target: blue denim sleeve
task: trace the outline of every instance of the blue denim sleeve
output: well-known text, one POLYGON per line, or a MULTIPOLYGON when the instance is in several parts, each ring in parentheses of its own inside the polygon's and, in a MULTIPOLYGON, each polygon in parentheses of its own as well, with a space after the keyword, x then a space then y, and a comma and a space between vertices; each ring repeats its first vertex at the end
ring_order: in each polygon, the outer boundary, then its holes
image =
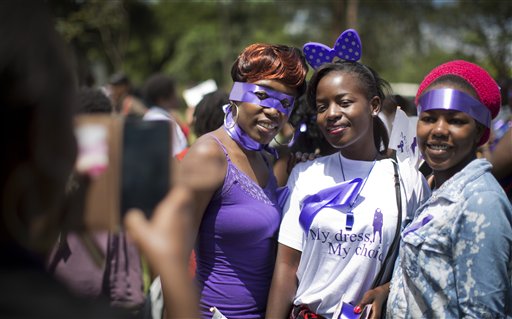
POLYGON ((507 199, 492 191, 477 193, 467 199, 464 211, 454 225, 453 234, 453 251, 457 293, 462 317, 489 318, 502 318, 512 314, 508 308, 512 304, 511 285, 512 219, 511 206, 507 199))

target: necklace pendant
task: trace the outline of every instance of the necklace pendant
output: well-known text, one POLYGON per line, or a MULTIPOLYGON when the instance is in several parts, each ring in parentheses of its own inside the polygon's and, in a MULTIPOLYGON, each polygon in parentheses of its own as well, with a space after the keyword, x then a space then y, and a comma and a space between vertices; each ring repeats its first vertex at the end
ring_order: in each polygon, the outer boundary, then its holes
POLYGON ((351 210, 346 213, 346 227, 345 225, 346 230, 351 231, 354 223, 354 215, 352 211, 351 210))

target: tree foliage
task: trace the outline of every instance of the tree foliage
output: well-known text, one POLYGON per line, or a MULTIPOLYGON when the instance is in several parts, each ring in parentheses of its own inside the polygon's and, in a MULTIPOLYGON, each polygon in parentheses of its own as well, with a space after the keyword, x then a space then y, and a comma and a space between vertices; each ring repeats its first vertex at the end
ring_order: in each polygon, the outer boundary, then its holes
POLYGON ((284 43, 300 47, 307 41, 320 42, 332 46, 340 32, 349 27, 357 28, 363 42, 363 62, 373 67, 390 82, 419 82, 432 67, 449 59, 463 58, 479 63, 489 68, 494 76, 500 78, 510 76, 512 60, 512 2, 496 0, 450 1, 417 1, 411 0, 389 1, 367 0, 276 0, 258 1, 254 0, 192 1, 163 0, 159 1, 119 0, 102 1, 95 0, 67 2, 47 0, 57 18, 57 28, 76 51, 80 76, 85 77, 93 64, 102 64, 108 74, 121 70, 129 74, 135 83, 140 83, 153 72, 164 72, 172 75, 184 87, 213 77, 221 86, 230 86, 229 70, 238 53, 248 44, 256 42, 284 43))

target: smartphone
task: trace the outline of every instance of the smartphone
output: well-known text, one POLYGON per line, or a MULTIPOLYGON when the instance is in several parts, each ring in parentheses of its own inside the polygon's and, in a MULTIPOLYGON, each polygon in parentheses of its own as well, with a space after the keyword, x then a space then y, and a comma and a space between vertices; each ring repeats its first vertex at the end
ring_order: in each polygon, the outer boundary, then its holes
POLYGON ((169 190, 170 186, 171 162, 171 134, 169 121, 146 121, 139 119, 125 119, 123 128, 120 185, 120 205, 121 219, 128 210, 132 208, 137 208, 143 211, 148 219, 157 205, 165 196, 169 190))
POLYGON ((369 318, 371 308, 371 304, 369 304, 365 306, 360 314, 356 314, 354 311, 355 306, 349 303, 345 303, 345 302, 341 300, 334 314, 333 318, 340 319, 365 319, 369 318))

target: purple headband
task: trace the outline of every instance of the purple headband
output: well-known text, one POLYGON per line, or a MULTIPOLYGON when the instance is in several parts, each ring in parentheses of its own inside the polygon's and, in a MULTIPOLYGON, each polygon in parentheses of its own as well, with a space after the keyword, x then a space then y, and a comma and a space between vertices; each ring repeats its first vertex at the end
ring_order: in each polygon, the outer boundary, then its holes
POLYGON ((265 87, 251 83, 243 82, 234 82, 229 98, 230 100, 235 101, 251 103, 259 105, 263 107, 270 107, 276 109, 288 117, 293 109, 294 101, 294 97, 290 95, 265 87), (263 95, 262 97, 258 96, 259 92, 263 95))
POLYGON ((467 94, 457 90, 451 89, 434 89, 423 94, 418 101, 418 107, 420 112, 431 110, 451 110, 460 111, 466 113, 489 129, 491 124, 491 114, 488 108, 476 99, 467 94))
POLYGON ((306 59, 313 69, 316 69, 323 64, 332 62, 335 57, 344 60, 356 62, 360 60, 362 52, 362 45, 357 31, 353 29, 347 29, 337 39, 333 48, 331 48, 323 44, 315 42, 308 42, 303 47, 303 52, 306 59))

